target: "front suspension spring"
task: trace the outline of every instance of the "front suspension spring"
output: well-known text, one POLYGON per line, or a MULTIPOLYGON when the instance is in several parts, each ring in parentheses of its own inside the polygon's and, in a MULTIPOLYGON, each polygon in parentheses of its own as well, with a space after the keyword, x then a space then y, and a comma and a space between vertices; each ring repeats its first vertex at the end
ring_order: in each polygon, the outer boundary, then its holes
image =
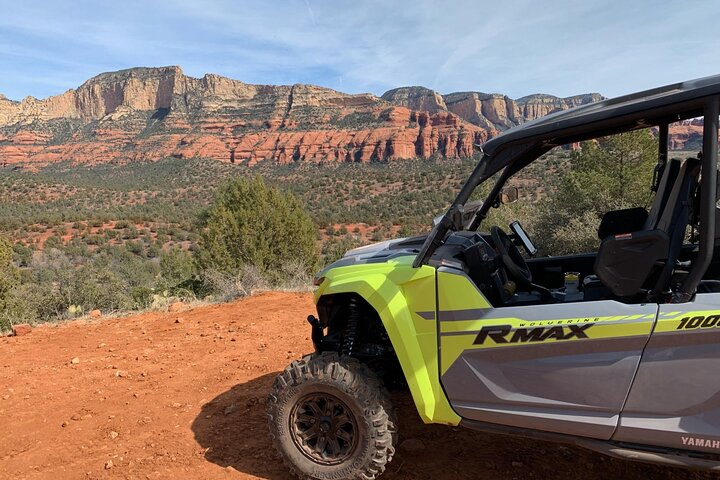
POLYGON ((341 353, 345 355, 352 356, 354 352, 354 348, 356 340, 358 327, 361 317, 356 297, 352 297, 349 303, 349 307, 348 318, 343 338, 341 353))

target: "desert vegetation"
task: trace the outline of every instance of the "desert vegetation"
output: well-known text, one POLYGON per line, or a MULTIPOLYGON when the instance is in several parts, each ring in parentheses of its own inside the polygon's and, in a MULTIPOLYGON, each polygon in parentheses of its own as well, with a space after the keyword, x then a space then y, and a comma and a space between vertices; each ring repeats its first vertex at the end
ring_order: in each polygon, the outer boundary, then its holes
MULTIPOLYGON (((37 322, 77 317, 96 309, 106 313, 164 306, 177 299, 226 300, 260 288, 307 287, 316 268, 340 257, 346 250, 371 242, 428 231, 433 217, 444 211, 478 160, 421 160, 361 165, 357 164, 246 166, 209 161, 172 159, 158 161, 88 167, 60 163, 38 171, 0 170, 0 317, 0 329, 14 322, 37 322)), ((505 225, 514 218, 520 220, 546 255, 597 249, 596 228, 604 211, 648 204, 656 144, 649 131, 640 131, 585 144, 578 149, 555 149, 510 180, 520 191, 520 201, 493 210, 485 225, 505 225)), ((479 199, 489 190, 489 182, 474 195, 479 199)))

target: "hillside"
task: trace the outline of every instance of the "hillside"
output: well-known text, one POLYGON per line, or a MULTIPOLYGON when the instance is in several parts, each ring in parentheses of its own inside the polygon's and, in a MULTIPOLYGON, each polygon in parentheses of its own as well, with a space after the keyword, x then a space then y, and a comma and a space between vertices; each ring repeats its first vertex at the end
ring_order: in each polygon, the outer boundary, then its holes
POLYGON ((207 158, 225 162, 251 165, 264 160, 282 164, 297 162, 365 162, 415 158, 467 158, 473 155, 472 143, 481 143, 500 131, 559 109, 564 109, 600 99, 598 93, 562 99, 546 95, 534 95, 516 100, 501 95, 470 92, 442 95, 421 87, 406 87, 389 91, 380 97, 370 94, 351 95, 312 85, 253 85, 211 74, 198 79, 184 75, 179 67, 137 68, 101 74, 88 80, 77 89, 42 100, 29 97, 17 102, 0 95, 0 166, 27 164, 36 168, 63 161, 85 164, 178 158, 207 158))
MULTIPOLYGON (((275 375, 290 362, 312 349, 305 317, 313 308, 310 294, 269 292, 229 304, 202 307, 175 313, 149 313, 132 317, 73 322, 58 326, 43 325, 25 336, 0 338, 0 415, 3 419, 0 452, 0 478, 27 479, 176 478, 289 480, 289 473, 276 458, 267 435, 264 401, 275 375)), ((622 478, 629 480, 710 479, 707 475, 610 459, 585 450, 528 440, 484 434, 457 428, 422 425, 409 398, 400 392, 392 399, 399 407, 400 447, 383 480, 420 480, 540 478, 558 480, 622 478)))

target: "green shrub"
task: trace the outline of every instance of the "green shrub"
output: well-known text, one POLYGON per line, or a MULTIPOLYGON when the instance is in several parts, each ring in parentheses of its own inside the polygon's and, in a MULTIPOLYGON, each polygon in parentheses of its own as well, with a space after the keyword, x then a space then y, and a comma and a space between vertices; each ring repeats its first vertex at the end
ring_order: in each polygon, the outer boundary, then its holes
POLYGON ((125 245, 126 249, 130 252, 136 255, 142 255, 143 251, 143 245, 138 241, 129 241, 125 243, 125 245))
POLYGON ((315 240, 315 228, 310 218, 295 197, 266 185, 261 177, 257 176, 251 179, 236 178, 218 192, 216 199, 205 215, 197 255, 198 262, 201 268, 230 273, 238 272, 246 265, 256 266, 262 274, 278 279, 281 275, 283 265, 289 262, 299 262, 309 274, 317 268, 318 256, 315 240))
POLYGON ((347 251, 362 245, 360 241, 350 237, 343 237, 339 238, 332 238, 328 241, 324 243, 322 250, 322 264, 327 265, 341 258, 347 251))
POLYGON ((134 303, 136 308, 142 309, 147 308, 152 304, 154 291, 153 289, 146 287, 135 287, 131 290, 130 295, 134 303))
POLYGON ((11 321, 16 323, 39 322, 62 318, 65 309, 62 301, 57 292, 50 283, 24 283, 14 288, 8 297, 5 310, 0 313, 0 324, 5 323, 8 327, 11 321))
POLYGON ((163 278, 168 286, 176 286, 191 279, 195 273, 195 265, 191 254, 179 248, 172 248, 167 251, 160 254, 160 271, 163 278))
POLYGON ((16 264, 22 267, 25 267, 29 265, 31 261, 33 252, 31 248, 27 247, 20 242, 14 244, 12 248, 14 253, 13 258, 16 264))
MULTIPOLYGON (((13 249, 12 244, 6 239, 0 236, 0 313, 5 312, 8 306, 8 300, 12 291, 17 285, 19 281, 19 274, 18 270, 13 263, 13 249)), ((0 324, 0 330, 4 327, 0 324)))
POLYGON ((63 246, 63 242, 61 238, 57 236, 51 236, 45 241, 44 248, 51 249, 56 248, 60 248, 63 246))
POLYGON ((155 243, 151 243, 148 247, 146 252, 146 256, 151 259, 159 257, 161 254, 161 248, 158 247, 155 243))

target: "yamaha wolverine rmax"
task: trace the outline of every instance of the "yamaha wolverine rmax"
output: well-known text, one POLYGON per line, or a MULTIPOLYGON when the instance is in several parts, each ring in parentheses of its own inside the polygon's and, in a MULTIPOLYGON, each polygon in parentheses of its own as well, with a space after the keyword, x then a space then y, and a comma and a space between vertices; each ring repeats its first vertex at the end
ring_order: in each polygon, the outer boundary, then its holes
POLYGON ((269 424, 274 445, 289 468, 302 479, 372 479, 381 474, 393 456, 397 427, 391 403, 382 383, 404 381, 423 421, 575 444, 618 457, 675 466, 720 470, 720 259, 717 198, 719 75, 672 85, 562 111, 513 128, 481 145, 482 158, 450 207, 426 236, 389 241, 352 250, 316 275, 317 317, 309 316, 315 353, 294 362, 277 377, 268 400, 269 424), (651 127, 659 140, 658 162, 652 187, 655 192, 651 206, 607 212, 598 226, 600 246, 596 252, 526 259, 538 250, 520 224, 513 221, 510 234, 498 226, 482 225, 491 207, 501 205, 500 196, 510 178, 554 147, 651 127), (704 127, 702 153, 676 160, 668 157, 670 123, 702 116, 704 127), (497 173, 495 183, 483 202, 469 202, 474 190, 497 173))

